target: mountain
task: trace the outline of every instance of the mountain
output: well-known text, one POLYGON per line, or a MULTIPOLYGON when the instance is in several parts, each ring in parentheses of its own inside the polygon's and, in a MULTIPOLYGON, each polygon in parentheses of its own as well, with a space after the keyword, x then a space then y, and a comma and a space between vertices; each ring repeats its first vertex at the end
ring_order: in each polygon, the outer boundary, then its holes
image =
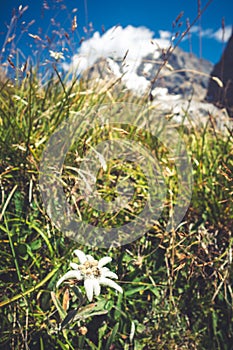
MULTIPOLYGON (((222 127, 225 123, 230 124, 228 116, 225 110, 219 109, 217 105, 205 99, 212 80, 217 85, 213 78, 215 74, 214 66, 211 62, 199 58, 192 54, 185 52, 181 48, 177 48, 168 55, 167 61, 165 61, 165 56, 162 50, 158 56, 158 51, 146 55, 138 62, 135 58, 135 61, 110 57, 99 57, 93 65, 82 74, 83 79, 90 88, 93 85, 104 88, 106 85, 115 89, 115 91, 130 91, 135 94, 144 96, 150 93, 152 103, 157 106, 162 113, 173 116, 176 121, 182 121, 185 114, 188 114, 191 119, 198 125, 205 124, 210 115, 215 116, 217 124, 222 127), (212 71, 212 77, 210 76, 212 71)), ((221 104, 220 107, 225 107, 221 104)))
POLYGON ((114 59, 110 57, 106 58, 101 57, 96 60, 95 64, 86 70, 82 75, 85 81, 107 80, 115 78, 120 78, 123 84, 130 89, 139 94, 145 93, 151 85, 150 83, 156 75, 159 69, 161 70, 157 79, 152 85, 152 90, 154 94, 162 92, 161 88, 166 89, 167 93, 173 95, 181 95, 184 97, 190 96, 192 93, 200 99, 204 98, 208 86, 209 76, 213 68, 213 64, 207 60, 201 59, 198 59, 195 55, 185 52, 177 47, 169 57, 166 65, 164 65, 164 58, 162 54, 157 58, 157 54, 151 53, 142 58, 141 62, 137 65, 126 63, 120 59, 114 59), (134 82, 131 87, 129 82, 134 82), (155 88, 160 88, 159 91, 155 88))
POLYGON ((220 60, 214 67, 211 73, 211 77, 212 76, 218 77, 223 83, 223 88, 218 85, 214 79, 210 79, 206 96, 206 100, 212 103, 221 108, 226 108, 230 116, 233 117, 233 27, 232 29, 232 34, 229 40, 220 60))
MULTIPOLYGON (((169 56, 168 63, 162 68, 158 77, 153 85, 154 88, 159 87, 166 88, 168 93, 174 95, 181 95, 184 97, 190 96, 192 93, 200 99, 203 98, 207 88, 209 75, 213 67, 212 63, 203 59, 198 59, 195 55, 186 52, 177 47, 169 56)), ((144 63, 143 61, 136 72, 140 75, 145 75, 145 71, 148 80, 152 80, 156 75, 161 66, 164 62, 164 59, 161 55, 158 62, 153 63, 152 57, 146 56, 144 63), (152 64, 148 70, 148 63, 151 59, 152 64)))

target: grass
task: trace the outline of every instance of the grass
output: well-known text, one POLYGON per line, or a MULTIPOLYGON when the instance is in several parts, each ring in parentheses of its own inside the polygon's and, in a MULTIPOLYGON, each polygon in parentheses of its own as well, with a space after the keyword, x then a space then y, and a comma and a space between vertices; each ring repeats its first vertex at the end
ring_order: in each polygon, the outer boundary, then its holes
MULTIPOLYGON (((102 197, 109 202, 118 197, 115 188, 118 179, 123 183, 131 177, 138 192, 128 204, 127 211, 122 210, 115 216, 98 212, 81 200, 78 185, 80 181, 79 167, 86 150, 94 148, 101 141, 112 138, 134 141, 141 144, 155 156, 165 177, 166 191, 165 206, 161 215, 142 236, 123 246, 112 245, 107 248, 85 246, 65 236, 51 221, 44 207, 38 182, 40 161, 47 141, 61 123, 78 111, 94 110, 103 104, 130 103, 142 105, 150 110, 151 104, 130 94, 117 91, 114 86, 103 89, 86 90, 85 82, 75 79, 71 82, 54 67, 48 80, 41 84, 38 72, 30 68, 15 84, 9 79, 2 79, 0 89, 0 142, 1 156, 0 175, 1 195, 0 220, 1 239, 0 287, 1 331, 0 348, 5 349, 151 349, 232 349, 233 337, 233 320, 232 227, 233 221, 232 188, 233 155, 232 130, 220 132, 215 125, 214 116, 210 116, 204 128, 193 126, 176 125, 177 131, 184 141, 193 169, 193 186, 191 203, 178 228, 166 232, 166 223, 176 203, 178 178, 175 164, 166 146, 150 133, 138 131, 134 127, 122 124, 105 128, 95 126, 74 143, 67 154, 61 178, 67 199, 80 217, 97 226, 120 226, 140 213, 148 197, 148 183, 140 167, 130 162, 123 166, 113 159, 107 165, 107 171, 101 170, 97 175, 97 188, 102 197), (78 292, 71 286, 58 291, 55 286, 59 277, 67 271, 75 248, 81 249, 92 254, 98 259, 106 255, 112 256, 111 269, 117 273, 124 293, 118 295, 113 291, 105 288, 94 304, 80 306, 76 297, 78 292), (78 309, 77 318, 64 321, 68 311, 78 309)), ((188 118, 188 110, 183 117, 188 118)))

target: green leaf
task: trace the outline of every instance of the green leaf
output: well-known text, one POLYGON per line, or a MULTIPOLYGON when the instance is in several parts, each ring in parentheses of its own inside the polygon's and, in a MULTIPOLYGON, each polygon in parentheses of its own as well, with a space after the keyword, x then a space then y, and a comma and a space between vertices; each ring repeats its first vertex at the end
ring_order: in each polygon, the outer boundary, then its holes
POLYGON ((148 289, 158 298, 160 298, 161 297, 160 292, 156 287, 152 286, 148 289))
POLYGON ((62 350, 69 350, 69 345, 68 344, 64 344, 58 339, 57 338, 57 343, 61 346, 62 350))
POLYGON ((95 316, 107 314, 108 312, 108 310, 104 309, 105 302, 101 301, 96 302, 98 303, 93 303, 83 307, 78 308, 78 312, 74 318, 74 322, 75 321, 79 319, 84 319, 95 316))
POLYGON ((18 254, 24 256, 27 254, 27 248, 26 244, 22 243, 18 245, 17 250, 18 254))
POLYGON ((67 324, 71 323, 70 322, 75 320, 75 316, 78 312, 78 309, 73 310, 69 311, 67 315, 64 319, 61 324, 61 329, 65 328, 67 324))
POLYGON ((54 304, 57 309, 58 312, 61 319, 63 320, 65 318, 67 314, 65 310, 63 309, 61 304, 55 293, 52 291, 51 293, 51 297, 54 304))
POLYGON ((110 348, 110 347, 113 343, 114 341, 119 328, 119 322, 117 322, 112 330, 112 331, 107 341, 105 349, 106 349, 106 350, 110 348))
POLYGON ((40 249, 42 245, 41 240, 42 239, 37 239, 39 240, 36 240, 30 243, 30 246, 31 250, 36 250, 40 249))
POLYGON ((71 288, 72 290, 79 300, 79 304, 81 305, 83 304, 84 298, 82 293, 79 287, 75 286, 72 286, 71 288))
POLYGON ((85 340, 90 347, 91 350, 99 350, 97 346, 91 341, 87 338, 85 340))
POLYGON ((43 239, 48 247, 49 251, 52 257, 54 254, 54 250, 50 242, 48 236, 47 238, 47 234, 42 231, 44 230, 41 230, 36 224, 26 221, 28 222, 26 222, 29 227, 33 229, 40 234, 43 239))
POLYGON ((101 350, 102 350, 103 346, 102 348, 102 340, 104 336, 107 329, 107 324, 105 321, 104 324, 99 328, 98 333, 98 349, 101 350))
POLYGON ((140 292, 143 291, 147 290, 148 288, 144 286, 138 286, 140 287, 132 288, 129 290, 125 291, 125 295, 127 296, 131 296, 132 295, 140 292))

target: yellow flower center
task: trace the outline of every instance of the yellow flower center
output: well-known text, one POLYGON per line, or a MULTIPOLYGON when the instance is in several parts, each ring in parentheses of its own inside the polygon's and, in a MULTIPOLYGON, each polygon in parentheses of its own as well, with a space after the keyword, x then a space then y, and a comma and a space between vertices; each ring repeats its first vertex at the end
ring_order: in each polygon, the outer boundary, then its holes
POLYGON ((89 277, 91 276, 96 277, 100 277, 101 274, 99 269, 98 266, 98 261, 96 260, 92 260, 94 261, 87 261, 79 267, 80 270, 83 275, 89 277))

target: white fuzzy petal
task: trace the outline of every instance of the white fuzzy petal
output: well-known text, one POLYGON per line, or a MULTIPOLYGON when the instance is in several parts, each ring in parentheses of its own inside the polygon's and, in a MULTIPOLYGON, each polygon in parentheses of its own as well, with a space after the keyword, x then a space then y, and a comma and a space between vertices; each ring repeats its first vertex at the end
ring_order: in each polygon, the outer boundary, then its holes
POLYGON ((97 279, 93 279, 94 294, 97 296, 100 294, 101 290, 100 284, 99 283, 97 279))
POLYGON ((84 285, 86 292, 87 297, 90 302, 92 301, 93 297, 94 288, 94 284, 92 279, 85 279, 84 284, 84 285))
POLYGON ((71 279, 76 279, 81 280, 82 278, 82 277, 79 271, 75 270, 70 270, 72 271, 69 271, 62 276, 58 281, 56 285, 56 287, 57 287, 66 280, 71 279))
POLYGON ((103 267, 102 269, 101 267, 101 273, 102 277, 107 277, 111 279, 118 279, 118 277, 115 273, 111 271, 107 268, 103 267))
POLYGON ((98 263, 98 267, 100 268, 112 261, 112 258, 110 257, 104 257, 100 259, 98 263))
POLYGON ((80 250, 76 249, 74 252, 74 253, 78 258, 81 264, 83 264, 87 261, 87 257, 86 257, 85 253, 80 250))
POLYGON ((95 259, 90 255, 86 255, 86 259, 89 261, 94 261, 95 259))
POLYGON ((102 267, 101 269, 100 267, 101 273, 107 273, 105 272, 110 271, 110 269, 106 267, 102 267))
POLYGON ((121 293, 123 293, 123 289, 115 282, 107 278, 103 277, 102 276, 99 280, 99 282, 101 285, 108 286, 112 288, 113 288, 121 293))
POLYGON ((79 265, 75 263, 71 262, 70 265, 71 268, 75 270, 79 270, 79 265))

